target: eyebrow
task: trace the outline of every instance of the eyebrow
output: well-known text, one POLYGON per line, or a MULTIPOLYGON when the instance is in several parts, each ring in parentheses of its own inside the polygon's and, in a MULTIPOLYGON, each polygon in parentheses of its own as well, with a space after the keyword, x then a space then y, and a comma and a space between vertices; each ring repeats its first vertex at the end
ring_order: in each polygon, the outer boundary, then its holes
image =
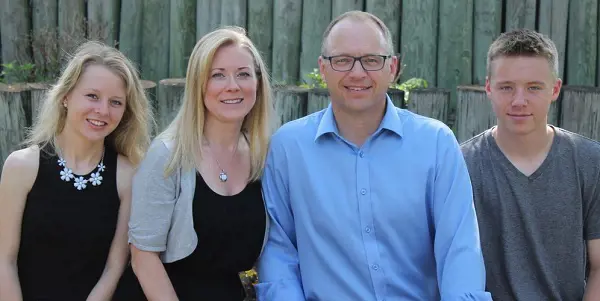
MULTIPOLYGON (((226 69, 224 68, 214 68, 210 71, 220 70, 218 71, 223 71, 226 69)), ((251 69, 250 67, 244 66, 245 67, 240 67, 236 69, 238 70, 247 69, 251 69)))
MULTIPOLYGON (((529 82, 526 83, 529 84, 544 85, 545 87, 545 83, 541 81, 531 81, 529 82)), ((503 81, 495 83, 498 85, 508 84, 512 84, 515 82, 509 81, 503 81)))
MULTIPOLYGON (((116 96, 111 96, 112 99, 122 100, 126 98, 126 96, 124 97, 118 96, 114 95, 116 96)), ((96 93, 100 93, 100 91, 94 88, 88 88, 85 90, 90 90, 96 93)))

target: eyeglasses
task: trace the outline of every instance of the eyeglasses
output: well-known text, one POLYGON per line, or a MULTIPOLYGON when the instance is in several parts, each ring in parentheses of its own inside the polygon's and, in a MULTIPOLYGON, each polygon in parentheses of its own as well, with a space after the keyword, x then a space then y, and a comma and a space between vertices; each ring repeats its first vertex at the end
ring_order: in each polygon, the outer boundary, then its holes
POLYGON ((392 56, 390 55, 366 55, 358 57, 343 55, 339 55, 335 56, 321 56, 325 59, 329 60, 333 70, 342 72, 351 70, 354 66, 358 60, 365 71, 377 71, 382 69, 386 60, 392 56))

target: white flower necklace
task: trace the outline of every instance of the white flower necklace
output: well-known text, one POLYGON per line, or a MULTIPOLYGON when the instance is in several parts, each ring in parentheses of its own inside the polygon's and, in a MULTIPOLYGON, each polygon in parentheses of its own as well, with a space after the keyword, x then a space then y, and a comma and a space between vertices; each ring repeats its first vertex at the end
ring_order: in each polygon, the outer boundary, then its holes
POLYGON ((89 178, 86 179, 82 176, 75 177, 71 169, 67 167, 66 162, 59 154, 58 165, 64 168, 60 173, 60 177, 62 181, 69 182, 73 179, 75 188, 80 191, 86 189, 88 183, 90 183, 94 186, 98 186, 102 184, 103 177, 99 174, 105 170, 105 165, 103 164, 104 156, 104 149, 100 162, 94 170, 97 171, 91 173, 89 178))

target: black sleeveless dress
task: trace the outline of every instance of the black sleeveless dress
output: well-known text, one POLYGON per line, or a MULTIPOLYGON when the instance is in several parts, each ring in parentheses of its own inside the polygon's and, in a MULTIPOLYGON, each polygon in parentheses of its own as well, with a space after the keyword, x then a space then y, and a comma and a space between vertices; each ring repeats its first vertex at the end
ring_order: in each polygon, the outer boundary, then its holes
MULTIPOLYGON (((198 236, 198 246, 191 255, 176 262, 164 264, 166 270, 180 301, 212 300, 227 301, 241 301, 247 297, 238 273, 252 269, 261 252, 266 224, 266 214, 263 201, 260 181, 255 181, 248 184, 243 191, 236 195, 230 196, 223 196, 216 193, 208 186, 200 174, 196 172, 196 186, 193 201, 193 212, 194 228, 198 236)), ((130 291, 128 300, 146 300, 140 290, 136 297, 130 291)), ((128 268, 123 278, 131 278, 132 272, 128 268)))
POLYGON ((99 172, 102 178, 100 185, 94 185, 89 180, 80 191, 74 184, 76 178, 88 179, 100 170, 99 166, 87 175, 74 175, 68 182, 61 180, 61 172, 64 167, 59 166, 58 157, 47 152, 50 147, 40 151, 39 166, 37 177, 27 198, 23 214, 20 246, 17 259, 19 279, 24 301, 78 301, 85 300, 102 275, 116 228, 120 201, 117 190, 116 181, 117 153, 113 148, 106 146, 103 162, 104 170, 99 172))

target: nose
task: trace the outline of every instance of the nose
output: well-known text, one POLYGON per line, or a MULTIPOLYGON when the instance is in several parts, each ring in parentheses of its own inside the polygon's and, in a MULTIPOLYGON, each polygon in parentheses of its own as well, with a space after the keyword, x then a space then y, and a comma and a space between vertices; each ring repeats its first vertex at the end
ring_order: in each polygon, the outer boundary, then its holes
POLYGON ((109 111, 109 104, 110 100, 108 99, 104 99, 101 101, 99 101, 95 109, 95 112, 101 115, 107 115, 109 111))
POLYGON ((240 88, 238 83, 237 82, 235 75, 228 78, 226 88, 227 91, 238 91, 240 88))
POLYGON ((525 106, 527 103, 525 92, 523 88, 516 88, 515 91, 514 97, 512 103, 513 106, 525 106))
POLYGON ((349 75, 352 77, 362 77, 366 76, 366 71, 359 60, 356 60, 354 63, 353 67, 349 70, 349 75))

